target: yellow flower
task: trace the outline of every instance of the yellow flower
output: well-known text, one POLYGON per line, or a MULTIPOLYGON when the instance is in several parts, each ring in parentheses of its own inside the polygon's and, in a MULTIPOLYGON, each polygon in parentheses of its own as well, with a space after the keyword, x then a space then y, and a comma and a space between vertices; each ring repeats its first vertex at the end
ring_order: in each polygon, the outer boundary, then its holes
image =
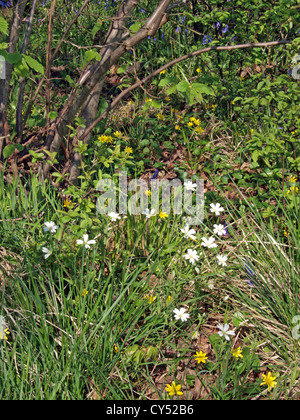
POLYGON ((193 121, 196 126, 199 126, 201 123, 202 122, 198 119, 196 119, 193 121))
POLYGON ((145 193, 145 195, 149 196, 147 197, 151 196, 151 190, 146 190, 145 193))
POLYGON ((297 182, 297 178, 294 176, 290 176, 292 177, 288 177, 288 181, 292 183, 296 183, 297 182))
POLYGON ((168 97, 165 97, 166 102, 167 101, 170 101, 170 97, 166 96, 168 97))
POLYGON ((239 358, 243 358, 242 351, 241 352, 241 347, 239 347, 237 348, 232 351, 232 355, 238 359, 239 358))
POLYGON ((206 359, 209 357, 206 357, 206 353, 203 353, 201 350, 200 352, 196 352, 196 355, 194 355, 195 360, 199 363, 198 364, 202 363, 206 363, 206 359))
POLYGON ((166 70, 163 70, 159 73, 161 74, 165 74, 166 72, 166 70))
POLYGON ((196 71, 197 73, 201 73, 203 71, 199 68, 197 68, 196 71))
POLYGON ((253 134, 254 130, 255 129, 250 129, 250 133, 253 134))
POLYGON ((284 228, 284 232, 283 233, 285 237, 287 237, 291 234, 288 232, 288 228, 284 228))
POLYGON ((10 333, 8 329, 9 328, 5 328, 3 332, 2 332, 0 328, 0 340, 8 340, 8 337, 7 337, 10 333))
POLYGON ((65 200, 64 201, 63 207, 69 208, 71 206, 72 202, 72 201, 67 199, 65 200))
POLYGON ((293 185, 287 192, 287 194, 291 193, 292 192, 293 194, 297 194, 299 192, 299 188, 298 187, 293 185))
POLYGON ((150 295, 148 293, 145 297, 145 299, 147 299, 150 305, 152 303, 156 300, 156 296, 150 295))
POLYGON ((233 101, 231 101, 231 104, 234 105, 236 103, 233 101))
POLYGON ((169 295, 167 299, 167 301, 168 303, 172 301, 170 300, 174 299, 169 295))
POLYGON ((116 131, 115 133, 114 131, 114 135, 116 138, 120 138, 122 135, 122 133, 118 131, 116 131))
POLYGON ((190 127, 194 126, 193 125, 193 122, 189 122, 186 124, 190 127))
POLYGON ((275 382, 276 378, 271 376, 272 375, 271 372, 268 372, 268 375, 263 375, 262 378, 263 382, 259 386, 266 385, 268 386, 268 391, 269 391, 277 385, 277 382, 275 382))
POLYGON ((161 113, 158 113, 157 116, 158 119, 162 121, 166 119, 165 118, 161 113))
POLYGON ((125 149, 125 153, 129 153, 127 154, 133 153, 133 149, 130 147, 126 147, 125 149))
POLYGON ((175 130, 181 130, 181 127, 178 125, 176 125, 175 128, 175 130))
POLYGON ((88 292, 85 288, 82 293, 82 297, 85 297, 88 293, 88 292))
POLYGON ((203 133, 204 131, 205 130, 201 127, 196 127, 195 130, 197 133, 203 133))
POLYGON ((194 117, 190 117, 190 121, 193 122, 197 119, 194 117))
POLYGON ((183 392, 180 391, 181 387, 181 385, 176 385, 174 381, 173 381, 171 385, 169 383, 166 387, 165 390, 170 396, 179 395, 183 395, 183 392))
POLYGON ((98 137, 99 142, 104 143, 111 143, 113 140, 114 139, 110 136, 104 135, 102 135, 98 137))
POLYGON ((159 213, 159 217, 162 219, 164 219, 168 217, 168 214, 164 212, 160 211, 159 213))
POLYGON ((211 105, 212 108, 214 109, 218 106, 215 104, 211 105))

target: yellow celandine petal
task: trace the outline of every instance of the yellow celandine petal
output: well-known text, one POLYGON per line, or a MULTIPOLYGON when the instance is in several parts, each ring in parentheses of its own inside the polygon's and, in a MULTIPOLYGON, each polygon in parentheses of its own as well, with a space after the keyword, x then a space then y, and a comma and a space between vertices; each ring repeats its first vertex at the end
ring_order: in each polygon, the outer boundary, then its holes
POLYGON ((237 348, 232 351, 232 355, 238 359, 239 358, 243 358, 242 351, 241 352, 241 347, 239 347, 237 348))
POLYGON ((127 154, 133 153, 133 149, 130 147, 126 147, 125 149, 125 153, 129 153, 127 154))
POLYGON ((153 303, 156 299, 156 296, 146 294, 148 295, 144 296, 146 297, 144 298, 148 300, 149 304, 153 303))
POLYGON ((98 137, 99 142, 104 143, 111 143, 113 140, 114 139, 110 136, 104 135, 102 135, 98 137))
POLYGON ((263 382, 259 386, 266 385, 268 386, 268 391, 270 392, 272 388, 274 388, 277 384, 277 382, 275 382, 276 378, 277 377, 272 377, 271 371, 270 373, 269 371, 267 375, 263 375, 262 378, 263 382))
POLYGON ((181 127, 178 125, 176 125, 175 128, 177 130, 181 130, 181 127))
POLYGON ((69 208, 72 203, 72 201, 67 199, 63 201, 65 202, 64 203, 63 207, 69 208))
POLYGON ((3 330, 2 332, 0 328, 0 340, 8 340, 7 334, 8 336, 10 333, 7 327, 5 330, 4 328, 4 332, 3 330))
POLYGON ((122 133, 118 131, 116 131, 115 133, 114 131, 114 135, 116 138, 120 138, 122 135, 122 133))
POLYGON ((206 357, 206 353, 203 353, 201 350, 200 352, 196 352, 196 355, 194 355, 195 360, 199 363, 198 364, 202 363, 206 363, 206 359, 209 357, 206 357))
POLYGON ((150 196, 151 196, 151 190, 147 190, 146 192, 145 190, 145 195, 150 196))
POLYGON ((201 73, 203 71, 199 68, 196 69, 197 73, 201 73))
POLYGON ((159 213, 159 217, 162 219, 164 219, 168 217, 168 214, 164 212, 160 211, 159 213))
POLYGON ((171 385, 169 383, 166 387, 165 390, 170 396, 179 395, 183 395, 183 392, 180 391, 181 387, 181 385, 175 385, 177 384, 173 381, 171 385))
POLYGON ((88 292, 85 288, 82 293, 82 296, 85 297, 88 293, 88 292))
POLYGON ((192 128, 193 124, 192 122, 188 122, 187 124, 190 128, 191 126, 192 128))

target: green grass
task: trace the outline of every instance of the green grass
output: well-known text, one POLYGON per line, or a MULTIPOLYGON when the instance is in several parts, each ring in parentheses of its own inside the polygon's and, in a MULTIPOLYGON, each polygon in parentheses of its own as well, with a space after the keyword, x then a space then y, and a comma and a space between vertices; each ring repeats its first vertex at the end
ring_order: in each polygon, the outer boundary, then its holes
POLYGON ((299 218, 298 206, 284 215, 291 234, 286 239, 272 229, 261 213, 245 200, 242 206, 233 205, 229 200, 219 197, 226 209, 220 220, 227 220, 229 237, 218 239, 218 250, 201 249, 201 236, 211 236, 213 224, 218 221, 209 211, 210 195, 205 200, 206 218, 198 230, 196 243, 183 238, 180 229, 184 226, 183 219, 170 217, 164 220, 154 217, 147 222, 139 215, 111 223, 107 217, 91 213, 90 218, 98 221, 89 231, 97 244, 89 250, 75 244, 85 230, 78 227, 80 216, 67 223, 63 238, 61 228, 53 235, 42 230, 45 220, 59 222, 63 210, 61 197, 49 184, 41 187, 33 176, 23 188, 20 181, 10 185, 1 180, 1 289, 1 314, 5 319, 10 332, 8 339, 0 341, 0 394, 2 399, 84 399, 88 398, 121 399, 168 398, 163 388, 173 380, 182 385, 185 398, 237 399, 254 398, 262 391, 260 375, 267 370, 278 375, 278 385, 264 398, 291 398, 298 379, 298 341, 292 337, 293 317, 299 314, 299 230, 292 221, 299 218), (237 329, 234 339, 228 343, 217 335, 217 324, 226 322, 237 329), (207 365, 197 366, 193 357, 196 351, 209 349, 208 342, 212 347, 207 365), (203 253, 195 267, 182 258, 189 246, 203 253), (191 318, 185 323, 173 320, 173 308, 187 307, 191 318), (221 251, 228 256, 228 267, 217 266, 216 257, 221 251), (240 345, 245 358, 235 361, 230 351, 240 345), (43 245, 53 249, 53 253, 46 261, 41 250, 43 245), (202 340, 206 340, 206 347, 191 338, 194 331, 198 331, 202 340), (193 394, 199 382, 207 394, 193 394), (245 269, 245 264, 256 274, 251 277, 245 269), (255 287, 251 287, 246 281, 249 276, 255 287), (156 297, 149 303, 147 296, 156 297))

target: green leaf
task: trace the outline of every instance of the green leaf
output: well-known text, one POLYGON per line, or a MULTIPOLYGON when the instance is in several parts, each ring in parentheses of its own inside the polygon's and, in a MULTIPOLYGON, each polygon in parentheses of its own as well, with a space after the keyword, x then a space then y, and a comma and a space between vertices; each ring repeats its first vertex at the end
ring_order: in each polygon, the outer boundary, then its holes
POLYGON ((93 50, 89 50, 85 52, 85 54, 87 61, 90 61, 95 59, 95 60, 99 61, 101 60, 101 56, 97 51, 93 50))
POLYGON ((186 92, 190 91, 190 84, 186 81, 182 81, 177 84, 177 89, 178 91, 183 93, 186 92))
POLYGON ((30 68, 37 72, 43 75, 44 75, 44 69, 43 65, 33 58, 29 56, 25 55, 23 55, 23 57, 30 68))
POLYGON ((6 146, 3 151, 3 156, 6 160, 8 158, 14 153, 15 149, 15 145, 14 144, 10 144, 6 146))
POLYGON ((23 78, 27 75, 29 71, 29 67, 27 65, 25 60, 23 58, 22 60, 14 65, 14 69, 16 74, 21 77, 23 78))
POLYGON ((135 33, 141 28, 141 24, 139 23, 135 23, 133 24, 129 27, 129 29, 130 31, 134 33, 135 33))
POLYGON ((0 17, 0 32, 1 32, 6 35, 8 35, 8 23, 6 21, 3 17, 0 17))

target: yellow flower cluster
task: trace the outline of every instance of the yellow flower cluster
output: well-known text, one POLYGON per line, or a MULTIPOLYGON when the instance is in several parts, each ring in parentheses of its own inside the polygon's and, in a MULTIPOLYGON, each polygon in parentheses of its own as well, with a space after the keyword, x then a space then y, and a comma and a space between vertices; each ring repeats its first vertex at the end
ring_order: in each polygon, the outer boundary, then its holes
POLYGON ((98 137, 98 141, 102 143, 112 143, 113 139, 111 136, 103 135, 102 135, 98 137))

